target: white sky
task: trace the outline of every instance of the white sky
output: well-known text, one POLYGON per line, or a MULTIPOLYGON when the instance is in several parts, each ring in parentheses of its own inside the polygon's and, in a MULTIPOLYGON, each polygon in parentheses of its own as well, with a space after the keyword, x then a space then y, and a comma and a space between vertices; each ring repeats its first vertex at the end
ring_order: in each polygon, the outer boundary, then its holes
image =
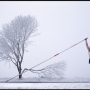
MULTIPOLYGON (((1 1, 0 4, 0 29, 2 29, 2 24, 8 23, 9 22, 19 15, 28 15, 35 16, 39 24, 37 33, 38 32, 41 33, 40 35, 35 37, 31 38, 32 41, 34 41, 33 45, 29 45, 27 48, 28 52, 26 52, 24 57, 24 61, 22 65, 22 68, 30 68, 35 65, 45 60, 62 51, 76 43, 77 43, 87 37, 88 37, 88 42, 90 46, 90 3, 89 1, 1 1)), ((74 77, 81 77, 90 78, 90 64, 88 63, 89 61, 88 52, 85 45, 85 42, 83 42, 65 52, 54 58, 35 68, 35 69, 39 69, 48 65, 56 63, 63 60, 66 61, 67 65, 66 71, 65 72, 65 77, 73 78, 74 77)), ((12 77, 18 74, 16 67, 10 62, 10 68, 8 62, 5 66, 5 62, 0 62, 0 78, 8 77, 12 77)), ((23 74, 23 77, 26 77, 37 76, 37 74, 33 74, 30 72, 23 74)))

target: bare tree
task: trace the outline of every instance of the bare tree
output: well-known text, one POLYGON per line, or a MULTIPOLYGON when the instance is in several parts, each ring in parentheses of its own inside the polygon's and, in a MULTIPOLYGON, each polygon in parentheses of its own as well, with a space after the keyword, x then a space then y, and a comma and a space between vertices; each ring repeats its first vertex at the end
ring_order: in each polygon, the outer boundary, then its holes
POLYGON ((15 19, 10 22, 12 23, 4 24, 2 27, 2 29, 0 33, 0 58, 1 60, 10 61, 16 66, 19 74, 19 78, 22 78, 22 75, 20 75, 22 71, 22 63, 24 55, 25 49, 28 44, 28 40, 30 36, 31 37, 35 35, 33 34, 37 29, 37 21, 35 17, 31 17, 30 15, 26 16, 20 16, 22 15, 15 17, 15 19))
POLYGON ((36 73, 40 76, 38 77, 45 78, 62 78, 64 74, 64 72, 66 68, 66 62, 64 61, 60 61, 60 62, 49 65, 42 69, 38 70, 33 70, 32 68, 31 72, 36 73))

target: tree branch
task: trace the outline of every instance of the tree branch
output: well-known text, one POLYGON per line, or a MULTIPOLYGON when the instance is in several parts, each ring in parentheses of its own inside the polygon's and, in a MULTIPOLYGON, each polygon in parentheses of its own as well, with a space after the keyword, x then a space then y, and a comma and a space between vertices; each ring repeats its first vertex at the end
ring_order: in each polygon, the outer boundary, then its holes
POLYGON ((16 66, 17 66, 17 64, 13 62, 13 60, 11 58, 12 63, 16 66))

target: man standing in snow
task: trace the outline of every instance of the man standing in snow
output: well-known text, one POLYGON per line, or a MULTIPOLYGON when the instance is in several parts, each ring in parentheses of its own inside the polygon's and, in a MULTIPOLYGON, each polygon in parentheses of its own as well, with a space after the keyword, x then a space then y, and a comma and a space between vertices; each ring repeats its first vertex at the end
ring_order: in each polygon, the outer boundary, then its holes
POLYGON ((85 38, 86 47, 87 47, 89 55, 89 65, 90 63, 90 46, 88 46, 87 39, 89 38, 85 38))

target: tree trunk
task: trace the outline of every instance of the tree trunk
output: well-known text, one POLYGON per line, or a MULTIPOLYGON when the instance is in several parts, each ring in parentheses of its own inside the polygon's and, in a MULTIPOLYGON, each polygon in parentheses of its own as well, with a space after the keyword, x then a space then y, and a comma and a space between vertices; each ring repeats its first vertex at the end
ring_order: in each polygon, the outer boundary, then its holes
POLYGON ((22 77, 21 71, 19 71, 19 75, 20 73, 19 78, 20 80, 22 77))
POLYGON ((19 79, 23 78, 22 77, 21 70, 22 72, 21 66, 21 62, 19 62, 18 73, 19 71, 19 79))

